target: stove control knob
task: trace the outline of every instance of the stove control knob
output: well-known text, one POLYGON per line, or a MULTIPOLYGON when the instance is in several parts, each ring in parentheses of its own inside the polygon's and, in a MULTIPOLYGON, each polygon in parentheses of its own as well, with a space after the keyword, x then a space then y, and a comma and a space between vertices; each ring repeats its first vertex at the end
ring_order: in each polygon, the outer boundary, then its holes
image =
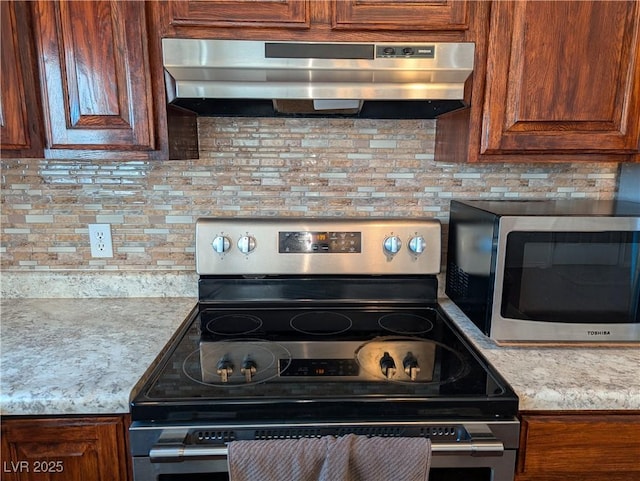
POLYGON ((219 236, 216 236, 212 243, 213 250, 218 254, 222 254, 228 251, 231 246, 231 242, 229 238, 220 234, 219 236))
POLYGON ((408 246, 411 252, 417 255, 421 254, 425 250, 426 244, 424 237, 419 235, 411 238, 408 244, 408 246))
POLYGON ((395 363, 393 359, 388 352, 384 352, 383 356, 380 360, 380 364, 381 370, 383 374, 387 379, 391 379, 395 375, 396 369, 395 363))
POLYGON ((386 237, 383 244, 385 252, 392 254, 396 254, 400 250, 402 243, 399 237, 394 235, 386 237))
POLYGON ((218 361, 217 368, 217 374, 221 377, 221 381, 224 383, 228 382, 229 377, 233 371, 233 365, 228 357, 224 356, 218 361))
POLYGON ((256 245, 256 239, 252 236, 247 235, 243 236, 239 239, 237 244, 239 249, 243 254, 247 254, 251 252, 255 249, 256 245))
POLYGON ((244 374, 246 383, 250 383, 254 374, 256 373, 256 363, 248 356, 243 359, 243 361, 241 369, 241 373, 244 374))
POLYGON ((420 372, 420 367, 418 366, 418 362, 415 356, 409 351, 403 360, 404 372, 409 376, 412 381, 416 380, 418 375, 420 372))

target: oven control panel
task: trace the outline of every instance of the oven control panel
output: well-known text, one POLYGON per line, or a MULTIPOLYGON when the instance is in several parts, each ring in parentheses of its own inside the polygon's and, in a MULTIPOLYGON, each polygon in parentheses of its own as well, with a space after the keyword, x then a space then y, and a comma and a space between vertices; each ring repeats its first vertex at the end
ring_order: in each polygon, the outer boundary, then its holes
POLYGON ((436 343, 430 340, 394 337, 381 337, 367 341, 335 341, 331 342, 287 341, 280 343, 254 339, 231 340, 220 342, 201 340, 199 352, 203 383, 221 386, 233 386, 251 383, 274 382, 297 382, 303 380, 328 380, 336 382, 358 381, 403 382, 437 382, 435 371, 436 343))
POLYGON ((284 254, 315 253, 362 253, 362 246, 361 242, 362 236, 361 232, 279 232, 279 253, 284 254))
POLYGON ((342 218, 334 219, 312 218, 214 218, 206 217, 198 219, 196 226, 196 270, 199 275, 241 275, 250 276, 273 275, 423 275, 439 273, 441 256, 441 225, 437 219, 386 219, 342 218))

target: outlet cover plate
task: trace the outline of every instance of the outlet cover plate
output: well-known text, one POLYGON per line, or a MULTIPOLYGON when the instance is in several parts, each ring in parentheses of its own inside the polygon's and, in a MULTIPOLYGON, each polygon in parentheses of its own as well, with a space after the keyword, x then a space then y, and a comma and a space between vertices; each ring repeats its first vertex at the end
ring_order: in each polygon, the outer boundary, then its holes
POLYGON ((97 258, 113 258, 113 251, 111 233, 111 228, 110 224, 88 224, 89 231, 91 252, 92 257, 97 258))

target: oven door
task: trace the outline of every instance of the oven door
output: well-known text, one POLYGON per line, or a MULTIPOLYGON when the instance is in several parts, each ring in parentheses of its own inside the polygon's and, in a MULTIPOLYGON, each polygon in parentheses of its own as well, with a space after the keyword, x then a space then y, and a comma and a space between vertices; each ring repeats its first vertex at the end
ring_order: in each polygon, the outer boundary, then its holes
MULTIPOLYGON (((519 428, 518 420, 486 423, 473 422, 456 425, 457 434, 450 436, 446 433, 438 435, 441 423, 420 423, 420 427, 436 434, 432 438, 432 451, 430 481, 513 481, 514 477, 519 428)), ((224 444, 191 444, 194 431, 219 432, 228 432, 229 426, 179 427, 167 428, 147 427, 135 422, 130 429, 133 456, 134 481, 228 481, 227 449, 224 444)), ((378 423, 377 427, 372 423, 367 429, 375 429, 383 423, 378 423)), ((286 429, 291 431, 292 426, 287 425, 286 429)), ((253 428, 244 425, 243 430, 253 428)))
POLYGON ((491 329, 491 338, 504 341, 640 341, 640 223, 630 218, 539 218, 501 218, 491 329))

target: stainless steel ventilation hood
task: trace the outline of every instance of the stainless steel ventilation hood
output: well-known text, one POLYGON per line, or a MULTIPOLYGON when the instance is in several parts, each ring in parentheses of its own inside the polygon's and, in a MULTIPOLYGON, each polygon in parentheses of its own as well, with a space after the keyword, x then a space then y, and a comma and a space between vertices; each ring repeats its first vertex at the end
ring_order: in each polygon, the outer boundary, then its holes
POLYGON ((274 114, 309 115, 332 115, 339 114, 386 118, 433 118, 443 112, 463 107, 464 85, 473 70, 474 43, 392 43, 316 43, 225 40, 163 39, 163 55, 168 101, 205 115, 247 115, 268 116, 270 112, 274 114), (375 105, 367 110, 370 103, 375 105))

